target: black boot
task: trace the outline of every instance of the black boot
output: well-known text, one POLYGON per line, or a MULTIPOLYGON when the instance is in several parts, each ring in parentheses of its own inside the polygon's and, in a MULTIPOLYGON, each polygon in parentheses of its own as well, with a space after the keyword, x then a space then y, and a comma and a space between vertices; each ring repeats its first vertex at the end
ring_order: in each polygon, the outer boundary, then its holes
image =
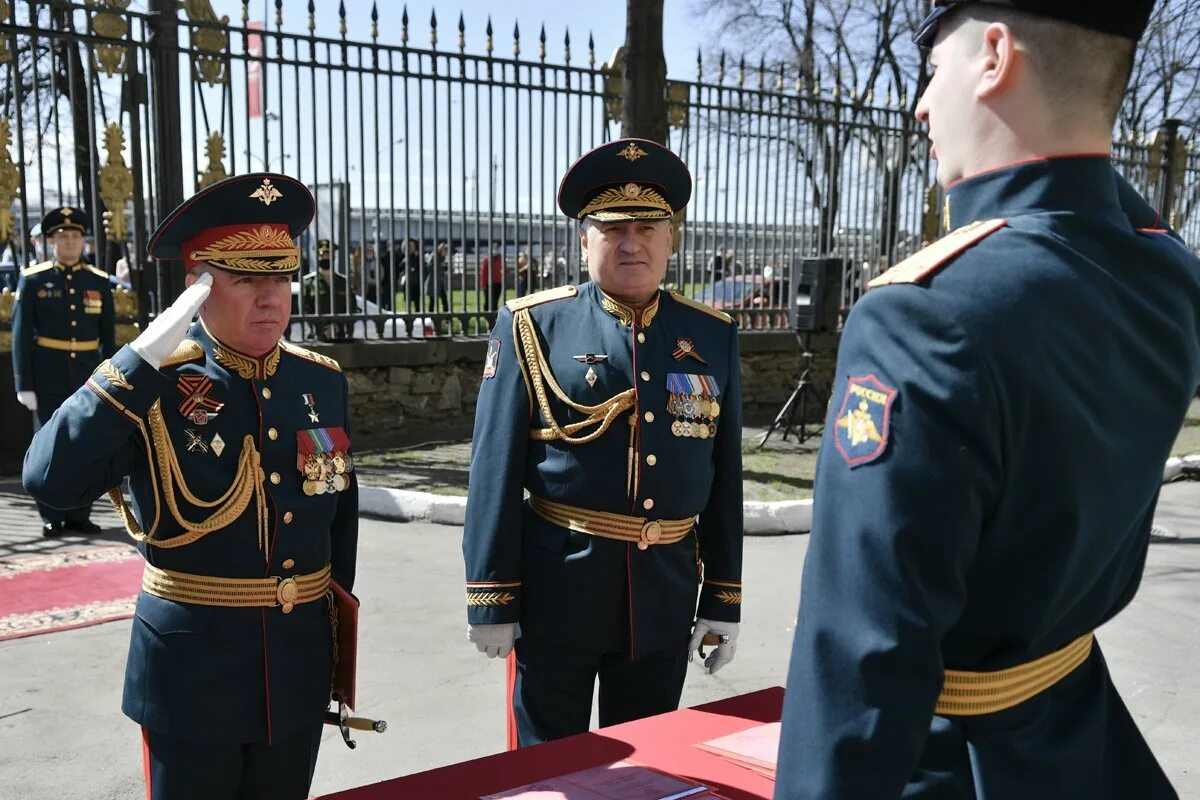
POLYGON ((67 520, 65 524, 66 529, 80 533, 91 534, 98 533, 102 531, 101 527, 87 519, 81 520, 67 520))
POLYGON ((56 538, 62 536, 64 532, 64 523, 60 521, 61 522, 47 522, 43 524, 42 533, 43 537, 48 538, 56 538))

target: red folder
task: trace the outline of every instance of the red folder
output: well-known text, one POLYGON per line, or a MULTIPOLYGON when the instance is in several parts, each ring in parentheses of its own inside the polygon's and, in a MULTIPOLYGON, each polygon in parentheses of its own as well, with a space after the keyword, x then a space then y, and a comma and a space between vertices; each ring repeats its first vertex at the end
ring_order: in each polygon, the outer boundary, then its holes
POLYGON ((351 708, 356 706, 356 671, 359 605, 359 601, 335 581, 331 581, 330 586, 334 599, 334 611, 337 621, 336 644, 336 661, 334 666, 331 684, 332 696, 351 708))

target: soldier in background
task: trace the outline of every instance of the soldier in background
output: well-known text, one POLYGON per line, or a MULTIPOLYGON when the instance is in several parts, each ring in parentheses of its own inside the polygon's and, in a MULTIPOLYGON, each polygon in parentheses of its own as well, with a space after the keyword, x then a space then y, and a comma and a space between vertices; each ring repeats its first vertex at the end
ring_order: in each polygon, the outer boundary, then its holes
MULTIPOLYGON (((301 290, 304 314, 326 316, 347 313, 347 299, 350 293, 348 279, 335 270, 332 262, 333 254, 339 247, 328 239, 319 239, 317 243, 317 269, 302 279, 301 290)), ((334 322, 326 320, 309 323, 311 332, 321 341, 346 340, 352 338, 353 324, 345 322, 334 322)), ((358 311, 356 303, 349 311, 358 311)))
MULTIPOLYGON (((46 423, 58 407, 85 382, 101 360, 115 353, 115 328, 112 287, 108 273, 81 261, 89 225, 83 209, 65 206, 50 210, 39 223, 43 235, 49 238, 55 258, 21 270, 12 318, 14 374, 18 401, 35 415, 38 428, 46 423)), ((38 503, 43 535, 51 538, 67 532, 98 533, 101 527, 90 521, 91 502, 65 510, 38 503)))

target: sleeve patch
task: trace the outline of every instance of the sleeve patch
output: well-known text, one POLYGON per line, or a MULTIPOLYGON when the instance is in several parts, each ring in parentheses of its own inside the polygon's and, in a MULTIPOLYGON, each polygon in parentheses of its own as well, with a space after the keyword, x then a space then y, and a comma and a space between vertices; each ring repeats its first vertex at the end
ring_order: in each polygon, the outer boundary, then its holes
POLYGON ((874 374, 863 376, 855 376, 848 379, 843 401, 836 418, 835 436, 837 449, 849 466, 853 468, 877 460, 886 450, 889 438, 891 409, 898 390, 883 384, 874 374))
POLYGON ((488 379, 493 378, 497 373, 499 359, 501 347, 501 341, 496 338, 489 338, 483 373, 483 378, 488 379))

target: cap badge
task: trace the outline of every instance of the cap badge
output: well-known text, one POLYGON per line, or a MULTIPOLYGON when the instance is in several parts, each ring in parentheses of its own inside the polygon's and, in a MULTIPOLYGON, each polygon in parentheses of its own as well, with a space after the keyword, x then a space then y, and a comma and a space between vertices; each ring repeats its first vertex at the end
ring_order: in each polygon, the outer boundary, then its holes
POLYGON ((633 163, 640 158, 649 155, 646 151, 639 147, 636 143, 631 141, 626 147, 617 153, 617 155, 633 163))
POLYGON ((263 180, 262 185, 249 196, 260 200, 263 204, 268 206, 273 202, 281 198, 282 194, 271 182, 269 178, 263 180))

